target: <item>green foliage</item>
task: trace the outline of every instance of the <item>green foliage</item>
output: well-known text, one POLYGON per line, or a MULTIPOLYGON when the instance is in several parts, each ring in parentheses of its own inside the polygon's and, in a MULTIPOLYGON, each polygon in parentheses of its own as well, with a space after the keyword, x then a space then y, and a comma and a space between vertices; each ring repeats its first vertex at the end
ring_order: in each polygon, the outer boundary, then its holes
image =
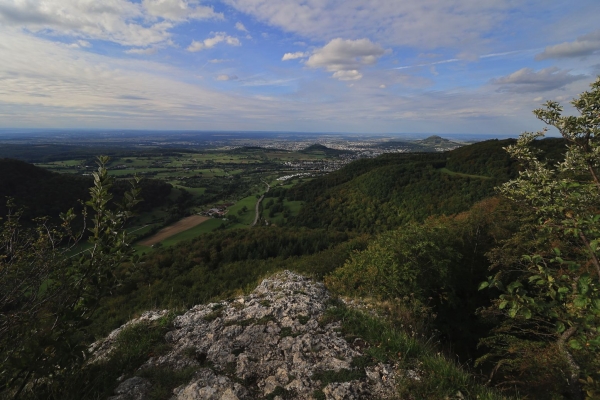
MULTIPOLYGON (((89 195, 89 188, 93 183, 93 177, 54 173, 39 167, 20 161, 12 159, 0 159, 0 215, 5 216, 8 211, 4 200, 6 196, 13 198, 23 211, 22 218, 27 224, 32 218, 50 216, 50 222, 60 223, 59 214, 65 212, 71 208, 79 212, 81 208, 78 200, 85 198, 89 195)), ((145 195, 146 200, 137 206, 138 211, 146 211, 164 204, 171 190, 171 184, 151 179, 145 179, 139 182, 139 187, 145 195)), ((129 183, 125 180, 112 181, 111 192, 116 202, 120 202, 125 194, 129 189, 129 183)))
MULTIPOLYGON (((452 214, 467 210, 473 204, 493 194, 495 185, 503 181, 491 175, 492 179, 473 178, 461 175, 451 175, 442 170, 450 153, 446 154, 433 153, 423 154, 386 154, 375 159, 359 160, 336 172, 290 189, 287 196, 291 199, 304 201, 304 205, 295 219, 296 225, 363 232, 382 232, 399 227, 408 222, 417 221, 421 222, 431 215, 452 214)), ((500 145, 496 151, 501 151, 500 145)))
POLYGON ((292 229, 276 227, 259 227, 251 230, 239 229, 221 231, 200 235, 196 239, 165 248, 143 257, 143 268, 134 268, 126 263, 116 270, 122 282, 112 296, 105 298, 91 328, 96 335, 101 336, 127 321, 131 314, 153 308, 182 309, 217 299, 229 298, 254 288, 263 277, 283 269, 290 269, 319 279, 343 264, 352 250, 364 248, 366 237, 354 238, 344 233, 305 229, 292 229))
POLYGON ((149 397, 153 399, 166 399, 175 387, 189 380, 194 371, 190 368, 177 371, 172 371, 162 368, 151 368, 138 371, 139 367, 147 361, 148 357, 164 355, 170 348, 164 338, 168 330, 172 329, 172 321, 175 314, 169 314, 154 321, 136 323, 124 328, 117 336, 111 351, 107 357, 87 363, 77 369, 73 370, 64 382, 52 382, 38 389, 36 397, 51 400, 73 400, 106 398, 112 394, 122 376, 126 379, 135 375, 141 376, 151 381, 152 387, 149 397))
MULTIPOLYGON (((600 77, 589 90, 571 102, 579 112, 579 116, 562 116, 562 106, 555 102, 549 101, 544 108, 533 111, 539 119, 557 128, 568 145, 563 160, 550 164, 541 160, 538 153, 532 146, 534 139, 544 136, 544 132, 522 134, 517 143, 507 148, 508 153, 521 162, 524 167, 517 178, 502 185, 500 192, 520 206, 524 214, 531 216, 527 228, 531 235, 528 243, 529 251, 519 258, 513 257, 512 262, 506 262, 509 257, 500 257, 496 267, 498 271, 479 287, 494 287, 503 291, 489 312, 507 317, 496 331, 503 335, 513 335, 516 339, 504 339, 501 343, 520 343, 527 347, 544 345, 539 352, 559 352, 566 366, 568 387, 564 387, 563 391, 570 391, 571 398, 581 398, 579 378, 589 376, 593 380, 598 378, 600 347, 600 270, 598 241, 600 237, 600 182, 598 178, 600 163, 600 77)), ((502 347, 489 340, 500 360, 498 366, 499 371, 509 374, 517 363, 527 364, 526 352, 500 357, 502 347)), ((538 387, 544 379, 533 379, 534 384, 521 375, 522 384, 538 387)))
MULTIPOLYGON (((399 370, 405 371, 410 370, 420 378, 417 380, 411 379, 410 375, 400 376, 399 393, 400 398, 436 399, 453 398, 459 391, 464 398, 493 399, 500 399, 504 398, 493 391, 478 384, 469 373, 447 359, 432 345, 427 344, 422 340, 410 334, 401 327, 397 327, 381 319, 338 304, 326 310, 325 318, 329 321, 338 320, 342 323, 342 333, 347 339, 362 338, 370 345, 365 351, 367 355, 380 362, 397 364, 399 370)), ((356 371, 343 371, 333 376, 326 376, 326 378, 341 379, 355 379, 356 371)))
POLYGON ((329 287, 340 292, 352 293, 356 295, 374 297, 382 299, 390 299, 414 296, 422 300, 431 294, 437 288, 443 289, 448 282, 449 265, 459 261, 461 257, 452 246, 457 238, 451 235, 449 226, 442 221, 430 220, 423 224, 408 224, 397 230, 384 233, 370 243, 366 250, 353 254, 343 267, 335 271, 326 281, 329 287))
POLYGON ((52 382, 61 382, 82 360, 86 353, 86 328, 94 314, 101 298, 114 291, 118 283, 113 270, 132 255, 127 236, 123 229, 124 222, 132 216, 132 209, 138 202, 139 189, 135 186, 124 195, 122 203, 114 210, 108 206, 112 196, 109 192, 112 182, 104 165, 109 161, 106 157, 100 157, 98 170, 94 174, 94 185, 90 190, 91 199, 83 210, 84 221, 88 219, 87 207, 91 208, 90 249, 73 257, 67 256, 68 247, 65 243, 75 244, 85 232, 74 233, 70 224, 76 217, 72 209, 61 215, 62 223, 61 227, 54 227, 45 219, 37 220, 35 228, 22 228, 20 211, 13 211, 15 205, 9 201, 9 212, 0 229, 0 390, 17 397, 28 382, 41 382, 41 378, 52 376, 52 382))
POLYGON ((477 292, 477 283, 485 278, 489 263, 484 255, 513 229, 514 222, 507 218, 506 205, 495 199, 490 199, 477 204, 470 210, 452 218, 444 217, 431 218, 421 224, 408 224, 399 229, 381 234, 370 242, 367 249, 353 254, 344 265, 325 278, 328 288, 338 293, 350 296, 369 297, 386 303, 405 325, 415 327, 417 331, 428 334, 435 330, 464 359, 475 358, 477 340, 488 333, 490 324, 476 318, 475 313, 478 308, 489 304, 489 293, 477 292))

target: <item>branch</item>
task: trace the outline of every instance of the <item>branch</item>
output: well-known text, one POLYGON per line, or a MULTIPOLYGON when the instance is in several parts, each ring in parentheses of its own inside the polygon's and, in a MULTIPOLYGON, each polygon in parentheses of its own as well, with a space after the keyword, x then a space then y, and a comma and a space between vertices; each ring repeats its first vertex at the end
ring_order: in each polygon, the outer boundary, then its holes
POLYGON ((581 229, 580 231, 579 229, 579 234, 580 238, 583 242, 588 250, 591 256, 593 262, 596 268, 597 273, 598 277, 598 280, 600 280, 600 263, 595 253, 591 247, 587 238, 581 229))
POLYGON ((580 368, 571 354, 566 347, 565 343, 570 337, 574 335, 577 330, 577 326, 572 326, 564 332, 559 338, 557 342, 558 347, 565 357, 570 369, 569 383, 571 387, 572 398, 576 400, 582 399, 582 395, 580 385, 578 381, 579 376, 580 368))

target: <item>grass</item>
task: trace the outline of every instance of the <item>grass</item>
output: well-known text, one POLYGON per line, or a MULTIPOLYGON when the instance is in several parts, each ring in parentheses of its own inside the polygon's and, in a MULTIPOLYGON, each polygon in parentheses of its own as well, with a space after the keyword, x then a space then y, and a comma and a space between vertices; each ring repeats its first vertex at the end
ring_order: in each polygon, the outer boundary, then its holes
POLYGON ((255 206, 257 199, 255 196, 249 196, 240 200, 234 205, 229 208, 227 215, 235 215, 239 220, 239 224, 250 226, 253 222, 255 217, 255 206), (248 210, 240 215, 238 213, 245 206, 248 210))
POLYGON ((176 244, 182 241, 192 239, 198 236, 203 233, 211 232, 219 228, 224 222, 219 219, 210 219, 192 228, 172 236, 166 239, 161 242, 163 246, 171 246, 176 244))
POLYGON ((479 179, 487 180, 491 179, 491 177, 479 175, 474 175, 462 173, 455 172, 450 170, 447 168, 440 168, 439 171, 446 174, 453 176, 457 176, 464 177, 479 179))
MULTIPOLYGON (((284 208, 288 208, 290 212, 290 217, 297 216, 302 206, 303 202, 301 201, 290 201, 285 198, 283 204, 284 208)), ((281 212, 275 214, 274 217, 268 217, 269 213, 268 209, 263 210, 263 214, 267 220, 276 225, 281 226, 285 225, 286 221, 287 220, 283 217, 283 213, 281 212)), ((267 198, 262 202, 268 201, 273 198, 267 198)))
MULTIPOLYGON (((106 398, 111 395, 119 382, 118 378, 122 376, 126 379, 132 377, 143 363, 151 356, 158 356, 166 353, 170 347, 165 341, 164 337, 166 332, 171 328, 175 314, 170 314, 151 322, 142 322, 123 329, 118 336, 108 359, 87 365, 68 376, 62 386, 49 391, 44 398, 58 398, 66 400, 106 398)), ((163 371, 159 374, 154 371, 149 371, 141 375, 150 380, 153 386, 150 399, 167 398, 156 394, 170 392, 177 386, 190 377, 190 371, 185 371, 167 373, 163 371)))
MULTIPOLYGON (((322 324, 337 320, 342 322, 342 334, 349 340, 359 337, 369 343, 370 347, 365 350, 366 355, 380 362, 393 362, 399 364, 399 370, 413 370, 419 376, 419 380, 400 377, 399 390, 398 394, 400 398, 408 397, 422 399, 436 399, 453 398, 460 392, 464 398, 475 399, 497 400, 507 398, 480 384, 466 371, 452 361, 445 358, 432 344, 424 342, 393 326, 388 322, 347 307, 342 304, 336 304, 328 309, 323 318, 322 324)), ((342 377, 334 377, 326 376, 327 379, 341 379, 342 377)))
POLYGON ((192 188, 179 185, 174 186, 179 189, 183 189, 187 191, 196 197, 205 193, 206 189, 207 188, 192 188))
POLYGON ((196 368, 191 367, 175 370, 170 367, 151 367, 143 370, 139 373, 137 375, 150 381, 153 384, 145 399, 152 400, 157 400, 170 399, 173 394, 173 389, 190 381, 196 372, 196 368))

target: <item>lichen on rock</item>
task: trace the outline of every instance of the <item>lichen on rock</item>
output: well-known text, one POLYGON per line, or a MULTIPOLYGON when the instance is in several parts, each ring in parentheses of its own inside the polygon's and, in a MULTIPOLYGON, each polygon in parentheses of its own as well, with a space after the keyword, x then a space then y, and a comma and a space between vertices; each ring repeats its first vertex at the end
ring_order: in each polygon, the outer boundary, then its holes
MULTIPOLYGON (((197 371, 189 382, 174 389, 172 399, 185 400, 216 399, 220 400, 251 399, 382 399, 394 397, 396 372, 392 366, 374 362, 367 366, 356 366, 353 360, 364 357, 365 341, 349 343, 339 334, 340 322, 334 322, 321 326, 320 321, 331 297, 323 285, 286 270, 265 280, 249 295, 232 300, 196 306, 173 320, 174 329, 166 334, 165 338, 172 348, 164 355, 151 358, 139 369, 156 368, 171 368, 175 370, 192 367, 197 371)), ((112 399, 141 398, 150 386, 149 382, 140 378, 131 378, 121 383, 112 399)), ((98 347, 106 353, 107 344, 98 347)))

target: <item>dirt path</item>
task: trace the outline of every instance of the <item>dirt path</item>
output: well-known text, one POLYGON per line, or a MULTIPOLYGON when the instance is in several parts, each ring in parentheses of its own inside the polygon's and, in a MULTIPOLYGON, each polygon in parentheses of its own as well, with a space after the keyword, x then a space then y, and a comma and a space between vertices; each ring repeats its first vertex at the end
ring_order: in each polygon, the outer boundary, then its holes
POLYGON ((146 246, 151 246, 169 237, 194 227, 211 218, 207 217, 198 215, 193 215, 188 217, 184 218, 177 222, 162 229, 154 235, 149 238, 142 241, 139 244, 146 246))

